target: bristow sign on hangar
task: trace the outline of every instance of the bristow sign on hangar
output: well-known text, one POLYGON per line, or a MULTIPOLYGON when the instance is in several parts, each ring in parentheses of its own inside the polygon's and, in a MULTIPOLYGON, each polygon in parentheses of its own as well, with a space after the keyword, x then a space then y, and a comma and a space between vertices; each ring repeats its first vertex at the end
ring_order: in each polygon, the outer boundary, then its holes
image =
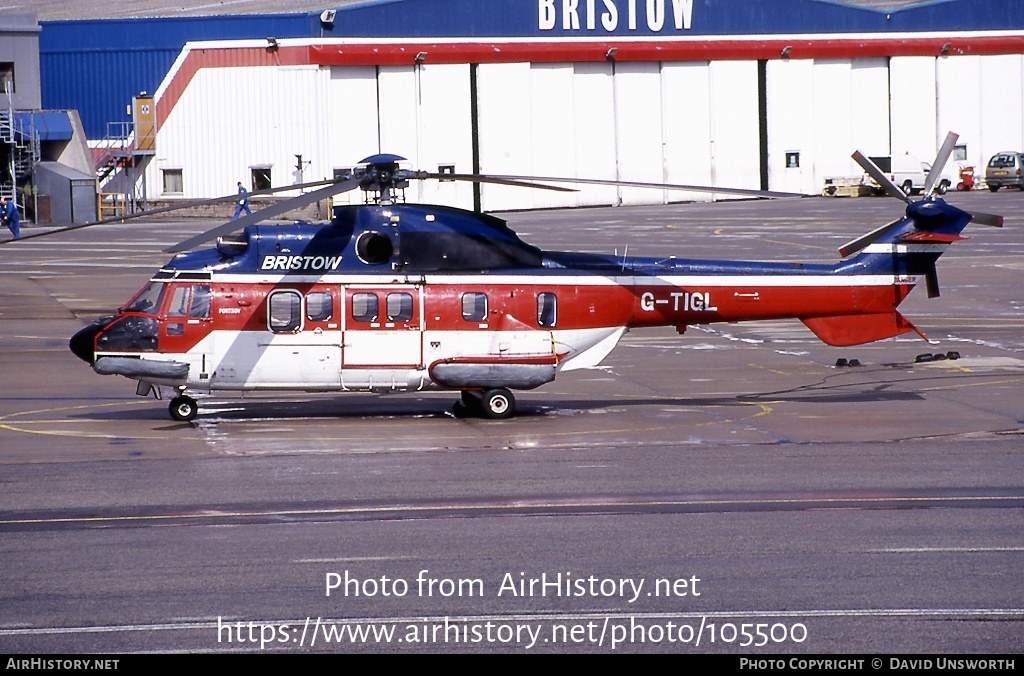
POLYGON ((487 0, 382 0, 338 8, 334 24, 328 27, 320 26, 319 15, 310 15, 311 30, 323 37, 461 38, 662 37, 796 35, 850 33, 902 33, 1024 30, 1024 3, 1020 0, 937 0, 899 9, 877 10, 830 0, 487 0))
MULTIPOLYGON (((380 0, 338 7, 333 23, 321 23, 320 11, 291 14, 155 18, 41 22, 40 57, 44 108, 78 109, 90 138, 102 138, 107 121, 123 117, 124 102, 141 90, 156 91, 187 42, 275 38, 329 41, 362 38, 393 48, 401 39, 429 41, 448 46, 448 62, 458 61, 457 50, 475 39, 487 54, 466 49, 462 62, 537 60, 539 44, 549 49, 565 44, 567 51, 545 55, 543 60, 578 61, 581 57, 580 42, 608 43, 596 58, 604 59, 609 48, 618 48, 616 59, 672 60, 753 59, 779 58, 780 50, 768 42, 773 36, 792 45, 795 36, 861 37, 867 35, 888 40, 887 45, 905 45, 903 55, 937 54, 950 37, 974 32, 967 46, 952 45, 966 53, 982 53, 976 36, 990 30, 1000 42, 983 53, 1023 53, 1024 0, 939 0, 885 12, 826 0, 485 0, 380 0), (742 41, 739 50, 683 55, 659 53, 657 41, 683 43, 702 49, 730 40, 742 41), (907 35, 942 36, 939 46, 910 44, 907 35), (652 45, 643 56, 627 53, 643 44, 652 45), (99 79, 107 84, 99 96, 93 83, 99 79), (514 42, 529 50, 517 52, 507 47, 514 42), (764 43, 764 49, 750 51, 754 43, 764 43)), ((412 46, 407 59, 426 51, 427 63, 438 62, 443 50, 412 46)), ((849 57, 849 46, 836 53, 819 51, 816 55, 849 57)), ((864 56, 892 56, 893 50, 877 48, 864 56)))
POLYGON ((560 24, 562 31, 578 31, 582 29, 612 33, 618 28, 621 16, 620 5, 625 4, 625 19, 627 28, 632 31, 637 30, 639 14, 643 11, 646 27, 657 34, 670 25, 675 31, 690 30, 693 11, 694 0, 626 0, 583 0, 538 0, 538 29, 544 31, 552 31, 560 24))

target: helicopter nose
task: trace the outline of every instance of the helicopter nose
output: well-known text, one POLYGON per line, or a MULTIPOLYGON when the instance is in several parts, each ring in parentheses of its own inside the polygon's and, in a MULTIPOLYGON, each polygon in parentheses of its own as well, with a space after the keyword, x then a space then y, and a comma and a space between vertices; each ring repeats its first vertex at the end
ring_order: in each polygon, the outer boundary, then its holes
POLYGON ((87 363, 92 364, 95 362, 95 353, 94 348, 96 335, 104 328, 104 324, 98 323, 87 326, 73 335, 69 342, 69 348, 74 354, 87 363))

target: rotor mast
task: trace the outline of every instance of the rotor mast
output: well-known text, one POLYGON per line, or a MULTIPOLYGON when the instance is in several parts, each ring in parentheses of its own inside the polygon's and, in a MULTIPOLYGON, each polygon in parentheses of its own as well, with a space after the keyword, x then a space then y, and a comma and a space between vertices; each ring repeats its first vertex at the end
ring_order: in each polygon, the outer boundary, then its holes
POLYGON ((362 175, 359 181, 359 187, 369 194, 376 193, 375 203, 383 206, 387 206, 404 200, 404 193, 400 200, 397 191, 402 191, 409 186, 409 178, 425 178, 425 176, 418 176, 419 172, 413 172, 401 169, 398 163, 406 159, 397 155, 387 154, 381 154, 366 158, 363 162, 362 175))

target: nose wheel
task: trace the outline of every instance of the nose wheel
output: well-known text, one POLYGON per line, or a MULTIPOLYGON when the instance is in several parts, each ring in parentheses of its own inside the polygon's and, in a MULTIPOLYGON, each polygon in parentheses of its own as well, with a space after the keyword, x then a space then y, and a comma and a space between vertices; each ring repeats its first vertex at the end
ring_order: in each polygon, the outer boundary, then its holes
POLYGON ((186 395, 180 395, 173 398, 169 405, 169 411, 170 415, 174 420, 184 422, 192 421, 198 415, 198 404, 194 399, 186 395))

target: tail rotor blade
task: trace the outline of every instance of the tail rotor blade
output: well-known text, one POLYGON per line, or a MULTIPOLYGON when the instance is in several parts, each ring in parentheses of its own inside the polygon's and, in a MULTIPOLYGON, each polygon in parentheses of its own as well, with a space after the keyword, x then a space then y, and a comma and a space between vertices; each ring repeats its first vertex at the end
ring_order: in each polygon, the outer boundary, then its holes
POLYGON ((909 204, 911 201, 905 193, 889 179, 875 163, 865 156, 858 150, 851 156, 883 189, 889 195, 905 202, 909 204))
POLYGON ((926 180, 922 195, 926 196, 930 196, 947 162, 958 139, 958 133, 949 132, 932 165, 926 180))
POLYGON ((927 294, 929 298, 935 298, 940 296, 936 267, 933 263, 926 273, 925 276, 927 294))
POLYGON ((840 255, 845 258, 865 248, 887 233, 889 230, 902 223, 903 219, 900 219, 882 226, 843 245, 839 250, 840 255))
POLYGON ((971 212, 972 222, 982 225, 997 227, 1003 227, 1003 216, 977 212, 971 212))

